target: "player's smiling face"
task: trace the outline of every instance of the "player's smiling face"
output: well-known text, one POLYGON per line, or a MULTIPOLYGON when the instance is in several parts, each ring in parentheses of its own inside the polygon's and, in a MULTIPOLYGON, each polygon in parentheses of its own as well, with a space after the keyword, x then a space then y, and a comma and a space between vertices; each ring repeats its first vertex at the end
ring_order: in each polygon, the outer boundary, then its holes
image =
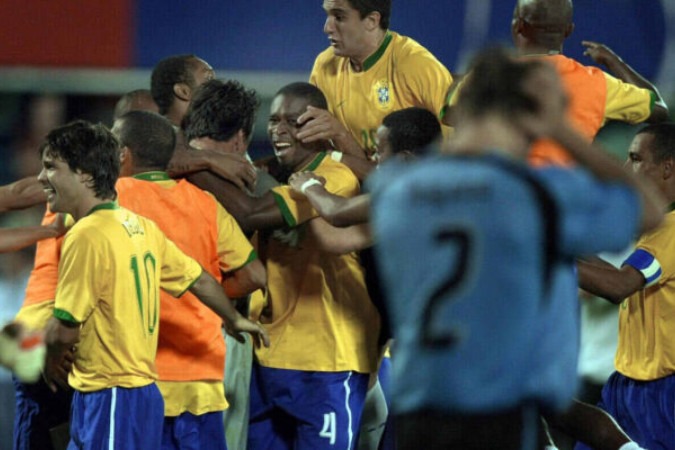
POLYGON ((275 155, 281 165, 292 170, 299 170, 307 164, 316 156, 318 149, 316 145, 304 144, 296 137, 302 126, 298 124, 297 120, 306 110, 309 103, 306 99, 291 95, 282 94, 273 99, 270 110, 270 116, 268 120, 268 136, 273 146, 275 155))
POLYGON ((38 180, 42 185, 48 201, 49 207, 52 212, 64 212, 72 214, 76 211, 80 198, 80 193, 83 188, 87 189, 82 182, 83 175, 73 172, 65 161, 57 157, 50 153, 49 147, 43 152, 42 159, 42 170, 38 176, 38 180))
POLYGON ((326 12, 327 16, 324 26, 324 32, 327 36, 334 51, 335 55, 351 58, 360 58, 370 56, 361 54, 367 46, 364 42, 366 31, 365 19, 362 20, 358 11, 349 4, 348 0, 324 0, 323 7, 326 12))

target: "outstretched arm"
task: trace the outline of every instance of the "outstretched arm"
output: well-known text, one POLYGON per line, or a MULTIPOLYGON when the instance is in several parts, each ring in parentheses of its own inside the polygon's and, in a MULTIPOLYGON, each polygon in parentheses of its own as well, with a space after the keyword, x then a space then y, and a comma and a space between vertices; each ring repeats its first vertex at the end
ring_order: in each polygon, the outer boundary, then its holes
POLYGON ((190 150, 180 145, 176 150, 168 166, 167 171, 171 177, 180 177, 202 171, 209 171, 222 178, 229 181, 241 189, 245 188, 254 189, 256 178, 256 172, 254 167, 245 157, 235 154, 229 154, 206 150, 190 150))
POLYGON ((0 212, 3 212, 22 209, 45 203, 47 198, 42 186, 35 175, 30 177, 26 177, 10 184, 0 187, 0 212))
POLYGON ((606 299, 615 304, 619 304, 626 298, 645 286, 645 278, 639 271, 629 265, 625 265, 619 269, 609 264, 604 265, 580 260, 577 263, 579 287, 595 295, 606 299))
POLYGON ((325 180, 317 176, 310 172, 296 172, 289 179, 290 186, 297 192, 305 195, 312 206, 319 214, 323 218, 332 225, 338 227, 344 227, 363 223, 367 222, 369 218, 370 196, 366 194, 348 198, 335 195, 327 191, 324 187, 325 180))
POLYGON ((219 283, 208 272, 203 271, 201 275, 193 285, 189 289, 198 299, 223 319, 227 332, 241 342, 243 342, 243 338, 240 333, 245 332, 250 333, 257 345, 264 344, 267 348, 269 345, 269 337, 266 330, 260 325, 252 322, 241 315, 235 308, 232 302, 228 297, 219 283))
POLYGON ((62 214, 58 214, 55 220, 52 224, 40 226, 31 226, 0 229, 0 253, 16 251, 28 246, 32 245, 41 240, 45 239, 58 237, 64 234, 67 230, 65 223, 65 216, 62 214))
POLYGON ((604 66, 615 76, 623 81, 651 91, 655 94, 656 98, 655 104, 650 116, 647 121, 654 123, 668 120, 668 109, 666 104, 658 90, 655 86, 626 63, 606 45, 597 42, 589 41, 582 41, 582 45, 586 48, 584 55, 589 56, 595 62, 604 66))
POLYGON ((373 242, 371 233, 368 224, 363 224, 340 228, 333 227, 322 218, 320 217, 309 221, 308 226, 314 242, 321 251, 339 255, 361 250, 371 246, 373 242))

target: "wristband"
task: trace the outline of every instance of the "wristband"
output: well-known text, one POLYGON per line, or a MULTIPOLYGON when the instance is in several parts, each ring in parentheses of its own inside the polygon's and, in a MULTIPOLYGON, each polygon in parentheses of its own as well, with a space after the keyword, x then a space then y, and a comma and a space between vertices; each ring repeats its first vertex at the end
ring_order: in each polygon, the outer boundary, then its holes
POLYGON ((305 194, 307 189, 312 186, 315 185, 319 185, 323 184, 318 180, 313 178, 306 181, 302 184, 300 189, 301 193, 305 194))
POLYGON ((337 151, 332 151, 331 153, 331 157, 334 161, 339 162, 341 162, 343 157, 343 152, 337 151))

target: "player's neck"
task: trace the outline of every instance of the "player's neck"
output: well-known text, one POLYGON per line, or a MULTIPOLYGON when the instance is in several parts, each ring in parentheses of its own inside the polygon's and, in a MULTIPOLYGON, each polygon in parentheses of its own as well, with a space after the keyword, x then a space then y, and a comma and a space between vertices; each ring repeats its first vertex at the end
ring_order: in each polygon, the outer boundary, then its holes
POLYGON ((81 199, 74 211, 69 212, 73 218, 76 222, 89 214, 94 208, 103 204, 112 202, 115 199, 101 199, 92 195, 85 198, 81 199))
POLYGON ((512 123, 498 116, 491 115, 477 120, 471 120, 458 126, 448 148, 451 153, 468 154, 480 154, 488 152, 498 152, 517 159, 522 159, 526 156, 530 143, 528 138, 514 127, 512 123))
POLYGON ((520 55, 543 55, 562 54, 562 44, 558 46, 546 46, 542 45, 532 42, 524 45, 519 48, 520 55))
POLYGON ((350 65, 355 72, 362 72, 366 61, 371 56, 381 47, 387 35, 387 30, 378 29, 372 33, 364 47, 363 51, 357 56, 350 57, 350 65))

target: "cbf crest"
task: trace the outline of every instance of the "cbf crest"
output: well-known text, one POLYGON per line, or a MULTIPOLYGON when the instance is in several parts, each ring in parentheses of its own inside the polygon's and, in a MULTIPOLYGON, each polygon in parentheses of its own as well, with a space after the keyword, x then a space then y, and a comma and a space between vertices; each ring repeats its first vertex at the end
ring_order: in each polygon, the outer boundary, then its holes
POLYGON ((392 94, 390 88, 389 83, 387 79, 382 79, 375 82, 373 86, 373 90, 375 95, 376 102, 380 109, 386 110, 391 108, 392 100, 391 96, 392 94))

